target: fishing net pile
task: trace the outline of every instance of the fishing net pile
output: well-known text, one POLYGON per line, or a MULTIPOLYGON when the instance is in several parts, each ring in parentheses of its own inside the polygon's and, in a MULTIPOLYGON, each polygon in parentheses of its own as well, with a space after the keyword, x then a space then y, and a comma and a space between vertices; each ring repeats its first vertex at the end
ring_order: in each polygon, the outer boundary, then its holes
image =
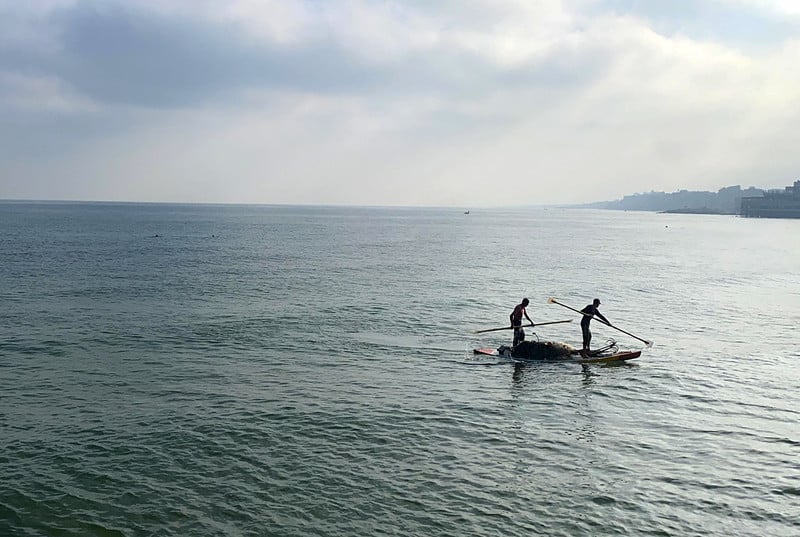
POLYGON ((546 360, 550 359, 567 358, 578 350, 564 343, 552 342, 522 341, 512 350, 512 356, 516 358, 534 360, 546 360))

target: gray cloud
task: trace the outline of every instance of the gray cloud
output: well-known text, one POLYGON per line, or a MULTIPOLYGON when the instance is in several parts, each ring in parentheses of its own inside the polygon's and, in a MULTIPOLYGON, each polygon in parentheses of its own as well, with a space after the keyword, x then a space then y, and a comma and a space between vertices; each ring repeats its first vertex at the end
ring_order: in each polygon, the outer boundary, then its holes
POLYGON ((41 64, 41 68, 58 76, 82 92, 101 101, 147 106, 186 106, 235 90, 253 86, 296 87, 319 90, 333 90, 348 87, 360 87, 370 82, 371 74, 333 46, 320 42, 294 47, 270 46, 241 37, 233 26, 215 25, 187 19, 171 19, 139 11, 133 11, 112 7, 100 9, 80 6, 54 15, 52 22, 63 48, 56 56, 41 64))
POLYGON ((472 52, 446 45, 410 52, 380 63, 370 62, 327 35, 317 35, 298 43, 282 44, 249 38, 234 24, 212 23, 202 19, 178 18, 110 4, 79 3, 74 6, 52 12, 37 30, 47 32, 56 45, 50 48, 0 46, 0 61, 3 68, 33 75, 56 77, 75 90, 98 102, 149 107, 177 107, 190 106, 244 89, 284 89, 329 93, 363 93, 426 92, 470 96, 492 90, 498 85, 561 85, 583 82, 601 67, 592 57, 581 58, 582 50, 553 49, 547 57, 513 66, 502 67, 472 52))

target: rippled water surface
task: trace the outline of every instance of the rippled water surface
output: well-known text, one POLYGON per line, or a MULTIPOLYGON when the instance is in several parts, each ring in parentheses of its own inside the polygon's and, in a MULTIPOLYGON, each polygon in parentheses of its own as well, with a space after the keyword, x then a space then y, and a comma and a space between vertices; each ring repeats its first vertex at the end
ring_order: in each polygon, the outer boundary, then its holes
MULTIPOLYGON (((473 210, 344 208, 0 203, 0 535, 123 536, 587 535, 800 535, 800 283, 800 221, 555 209, 473 210), (656 344, 627 365, 605 367, 552 363, 522 365, 472 354, 470 349, 511 343, 507 330, 476 335, 475 330, 506 325, 511 308, 527 295, 534 321, 574 319, 573 323, 539 327, 527 337, 580 344, 576 314, 546 301, 550 296, 579 309, 599 296, 602 311, 615 325, 656 344)), ((593 323, 596 344, 614 336, 621 348, 643 348, 637 339, 593 323)))

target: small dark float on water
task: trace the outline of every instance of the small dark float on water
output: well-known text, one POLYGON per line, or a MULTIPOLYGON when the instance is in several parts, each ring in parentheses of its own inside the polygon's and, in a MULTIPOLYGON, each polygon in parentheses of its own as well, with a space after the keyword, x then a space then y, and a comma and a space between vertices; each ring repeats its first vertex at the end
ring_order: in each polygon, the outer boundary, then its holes
POLYGON ((529 360, 550 360, 567 358, 580 351, 564 343, 552 342, 528 341, 522 341, 516 347, 502 346, 498 349, 498 353, 503 355, 508 354, 514 358, 529 360))

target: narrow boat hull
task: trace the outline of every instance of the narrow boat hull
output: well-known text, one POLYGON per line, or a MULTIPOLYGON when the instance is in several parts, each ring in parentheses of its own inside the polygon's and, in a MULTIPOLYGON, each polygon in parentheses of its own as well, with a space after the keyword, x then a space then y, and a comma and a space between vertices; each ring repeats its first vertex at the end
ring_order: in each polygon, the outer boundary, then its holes
POLYGON ((641 356, 641 351, 621 351, 611 354, 585 358, 581 357, 576 357, 575 361, 582 364, 601 363, 616 362, 625 361, 637 358, 641 356))

